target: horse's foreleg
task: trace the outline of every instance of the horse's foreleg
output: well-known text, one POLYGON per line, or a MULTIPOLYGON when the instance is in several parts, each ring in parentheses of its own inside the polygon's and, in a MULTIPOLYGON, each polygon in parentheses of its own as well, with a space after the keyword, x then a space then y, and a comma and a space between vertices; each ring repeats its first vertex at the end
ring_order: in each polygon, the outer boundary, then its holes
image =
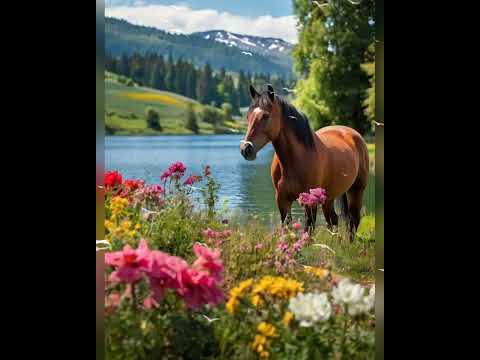
POLYGON ((317 206, 311 207, 305 206, 305 223, 304 232, 308 232, 310 236, 311 235, 315 229, 315 225, 317 212, 317 206))
POLYGON ((291 212, 292 201, 289 200, 279 192, 277 192, 276 197, 277 206, 279 210, 281 217, 281 222, 282 226, 287 225, 291 222, 292 219, 291 212))

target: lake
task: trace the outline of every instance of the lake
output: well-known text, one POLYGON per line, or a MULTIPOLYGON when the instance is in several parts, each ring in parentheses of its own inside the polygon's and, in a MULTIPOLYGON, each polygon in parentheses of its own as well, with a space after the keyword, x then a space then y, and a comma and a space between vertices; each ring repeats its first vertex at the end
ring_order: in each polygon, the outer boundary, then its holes
MULTIPOLYGON (((265 220, 274 222, 280 219, 274 198, 274 191, 270 175, 270 166, 274 151, 270 143, 257 154, 257 159, 251 162, 244 160, 239 151, 239 144, 244 135, 197 135, 195 136, 174 136, 134 137, 110 136, 105 138, 105 170, 119 170, 125 178, 134 178, 143 179, 148 183, 160 183, 160 176, 163 172, 173 161, 182 161, 187 167, 187 176, 193 173, 202 174, 203 166, 210 165, 214 178, 219 182, 221 187, 219 193, 221 206, 226 206, 234 211, 246 214, 254 214, 265 220)), ((374 176, 370 175, 369 186, 366 192, 364 203, 368 212, 374 212, 374 176)), ((291 214, 295 217, 303 218, 303 210, 295 203, 291 214)), ((319 218, 323 218, 319 210, 319 218)))

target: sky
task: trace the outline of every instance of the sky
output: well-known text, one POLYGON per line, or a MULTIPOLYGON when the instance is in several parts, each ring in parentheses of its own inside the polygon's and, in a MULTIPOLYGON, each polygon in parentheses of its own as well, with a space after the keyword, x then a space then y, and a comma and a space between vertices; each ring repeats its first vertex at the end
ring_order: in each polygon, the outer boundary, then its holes
POLYGON ((242 34, 269 37, 275 37, 283 39, 292 43, 296 43, 297 39, 296 21, 293 13, 292 0, 185 0, 181 1, 163 0, 106 0, 105 16, 121 18, 135 24, 155 27, 159 29, 187 33, 210 30, 224 30, 242 34))

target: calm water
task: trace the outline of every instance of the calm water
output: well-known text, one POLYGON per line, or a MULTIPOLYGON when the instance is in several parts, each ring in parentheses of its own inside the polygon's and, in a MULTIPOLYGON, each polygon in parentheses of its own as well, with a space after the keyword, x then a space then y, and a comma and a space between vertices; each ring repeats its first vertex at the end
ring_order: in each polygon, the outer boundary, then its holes
MULTIPOLYGON (((105 161, 107 170, 119 170, 126 178, 137 178, 144 179, 148 183, 160 183, 159 178, 163 171, 174 161, 183 161, 187 167, 187 175, 193 173, 201 174, 204 165, 210 165, 214 177, 221 185, 219 194, 222 204, 227 203, 229 208, 249 214, 255 214, 265 219, 280 219, 274 200, 274 191, 270 175, 270 166, 274 151, 270 143, 257 155, 257 159, 251 162, 244 160, 239 151, 239 145, 242 135, 211 135, 199 136, 192 136, 131 137, 105 137, 105 161)), ((374 200, 370 191, 365 202, 369 211, 373 211, 374 200)), ((303 211, 295 205, 292 212, 294 217, 303 217, 303 211)), ((373 175, 369 183, 373 191, 374 180, 373 175)))

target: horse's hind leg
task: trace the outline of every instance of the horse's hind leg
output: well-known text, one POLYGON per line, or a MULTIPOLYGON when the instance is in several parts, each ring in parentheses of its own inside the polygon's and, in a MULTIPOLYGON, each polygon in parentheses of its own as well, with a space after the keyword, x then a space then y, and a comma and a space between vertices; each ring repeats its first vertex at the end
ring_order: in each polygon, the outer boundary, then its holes
POLYGON ((350 241, 353 241, 354 237, 359 225, 361 217, 361 213, 364 188, 352 188, 347 192, 348 204, 348 214, 347 218, 348 222, 349 232, 350 241))
POLYGON ((327 223, 327 227, 331 230, 333 229, 333 226, 337 226, 338 224, 338 217, 335 211, 334 206, 334 200, 332 199, 333 200, 328 200, 322 205, 322 209, 327 223))

